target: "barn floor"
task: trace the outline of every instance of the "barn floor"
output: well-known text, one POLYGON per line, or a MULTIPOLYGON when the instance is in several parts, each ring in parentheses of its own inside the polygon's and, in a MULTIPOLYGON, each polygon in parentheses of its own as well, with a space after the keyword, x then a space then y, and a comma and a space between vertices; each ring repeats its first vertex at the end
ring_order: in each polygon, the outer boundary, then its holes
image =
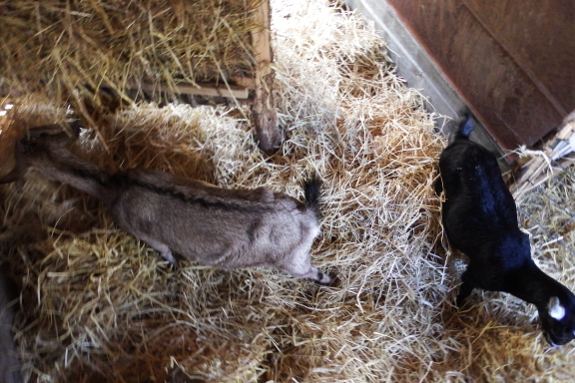
MULTIPOLYGON (((476 292, 463 312, 452 306, 465 258, 449 251, 440 226, 439 199, 433 192, 437 160, 446 141, 434 128, 434 116, 425 111, 422 98, 395 76, 393 64, 387 60, 385 43, 362 18, 326 1, 272 0, 277 106, 287 139, 278 154, 267 158, 257 148, 246 109, 144 104, 102 117, 99 135, 85 131, 76 148, 79 154, 111 170, 141 165, 234 188, 264 186, 302 199, 300 181, 314 169, 324 179, 322 232, 311 250, 314 265, 338 276, 339 284, 327 288, 268 269, 218 270, 182 259, 172 267, 155 252, 115 226, 103 206, 80 193, 31 173, 26 183, 1 187, 3 227, 4 264, 22 289, 15 327, 27 382, 308 382, 569 382, 575 380, 574 344, 551 349, 541 334, 535 309, 505 294, 476 292)), ((533 234, 534 253, 543 269, 570 287, 575 287, 573 256, 533 234)), ((20 114, 34 120, 65 114, 64 110, 32 103, 20 106, 20 114)), ((574 185, 559 192, 568 201, 574 185)), ((564 236, 572 235, 574 225, 566 225, 564 236)))

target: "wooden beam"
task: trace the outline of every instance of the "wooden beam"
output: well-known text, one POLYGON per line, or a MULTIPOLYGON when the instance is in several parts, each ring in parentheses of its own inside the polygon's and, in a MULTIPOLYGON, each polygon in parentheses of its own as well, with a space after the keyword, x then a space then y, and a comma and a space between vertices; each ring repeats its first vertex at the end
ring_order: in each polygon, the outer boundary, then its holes
POLYGON ((161 83, 159 84, 142 83, 138 84, 133 84, 132 89, 140 89, 146 91, 154 91, 184 94, 189 94, 213 97, 224 97, 242 99, 247 99, 249 96, 249 90, 242 86, 230 85, 229 88, 224 85, 212 83, 198 83, 197 85, 187 84, 180 84, 173 86, 161 83))
POLYGON ((270 66, 273 61, 273 54, 271 46, 270 25, 270 7, 269 0, 265 0, 261 4, 255 11, 255 21, 260 27, 251 32, 252 38, 252 43, 256 54, 255 89, 255 97, 252 109, 252 115, 256 129, 257 137, 260 149, 269 154, 275 152, 281 144, 282 138, 278 125, 277 113, 275 107, 273 92, 274 73, 270 66))

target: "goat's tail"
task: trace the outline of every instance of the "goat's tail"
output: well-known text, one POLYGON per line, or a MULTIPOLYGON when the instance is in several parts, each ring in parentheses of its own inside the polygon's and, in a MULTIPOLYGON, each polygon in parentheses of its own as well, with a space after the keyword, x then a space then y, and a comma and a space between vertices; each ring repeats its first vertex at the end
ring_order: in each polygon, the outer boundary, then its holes
POLYGON ((322 181, 315 172, 305 183, 304 185, 305 205, 307 209, 312 209, 316 214, 319 218, 321 214, 320 203, 321 193, 321 189, 322 181))
POLYGON ((474 124, 473 119, 470 114, 467 114, 465 118, 465 119, 460 125, 458 133, 456 138, 460 139, 464 139, 469 138, 469 136, 474 129, 474 124))

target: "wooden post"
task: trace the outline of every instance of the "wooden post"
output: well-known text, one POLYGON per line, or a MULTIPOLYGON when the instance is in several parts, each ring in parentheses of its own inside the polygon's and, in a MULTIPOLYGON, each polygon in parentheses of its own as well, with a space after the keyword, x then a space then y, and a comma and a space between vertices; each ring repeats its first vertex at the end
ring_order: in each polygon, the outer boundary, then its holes
POLYGON ((252 118, 256 128, 257 137, 260 149, 266 153, 270 154, 276 151, 279 147, 283 138, 278 125, 278 121, 273 94, 274 73, 270 66, 273 61, 273 54, 271 46, 270 25, 270 7, 269 0, 264 0, 261 4, 255 11, 255 21, 261 27, 251 32, 253 45, 256 55, 256 69, 254 83, 255 96, 252 108, 252 118))
POLYGON ((15 124, 12 116, 14 113, 14 104, 10 103, 5 104, 0 104, 0 180, 4 180, 8 181, 16 167, 16 160, 15 153, 16 141, 23 137, 24 131, 19 124, 15 124))

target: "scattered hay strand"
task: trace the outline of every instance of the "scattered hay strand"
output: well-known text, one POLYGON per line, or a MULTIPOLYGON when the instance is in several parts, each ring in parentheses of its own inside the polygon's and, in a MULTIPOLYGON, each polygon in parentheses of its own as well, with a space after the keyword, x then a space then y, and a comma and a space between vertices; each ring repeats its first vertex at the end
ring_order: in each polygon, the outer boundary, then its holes
MULTIPOLYGON (((120 110, 99 120, 99 137, 89 130, 83 133, 75 151, 110 170, 142 165, 208 181, 227 187, 266 187, 301 198, 300 180, 314 168, 324 180, 322 232, 313 247, 313 264, 339 276, 340 286, 325 288, 268 269, 218 270, 183 260, 171 267, 154 251, 114 226, 104 208, 80 193, 34 176, 20 190, 17 185, 2 188, 5 244, 10 244, 5 264, 22 283, 22 307, 16 323, 26 376, 34 382, 141 382, 146 381, 271 382, 434 382, 569 381, 575 376, 571 364, 573 344, 550 350, 540 333, 533 308, 505 294, 475 293, 469 310, 461 312, 451 307, 463 258, 445 251, 439 220, 439 201, 433 192, 437 159, 446 142, 434 130, 432 116, 424 111, 421 97, 393 75, 392 66, 385 56, 385 44, 359 16, 320 1, 278 0, 272 1, 276 77, 276 101, 288 138, 278 155, 264 158, 253 141, 250 122, 234 109, 145 104, 120 110), (39 238, 24 241, 17 228, 30 221, 39 238)), ((566 272, 552 274, 572 288, 570 261, 558 251, 553 259, 537 256, 542 265, 557 265, 566 272)))

